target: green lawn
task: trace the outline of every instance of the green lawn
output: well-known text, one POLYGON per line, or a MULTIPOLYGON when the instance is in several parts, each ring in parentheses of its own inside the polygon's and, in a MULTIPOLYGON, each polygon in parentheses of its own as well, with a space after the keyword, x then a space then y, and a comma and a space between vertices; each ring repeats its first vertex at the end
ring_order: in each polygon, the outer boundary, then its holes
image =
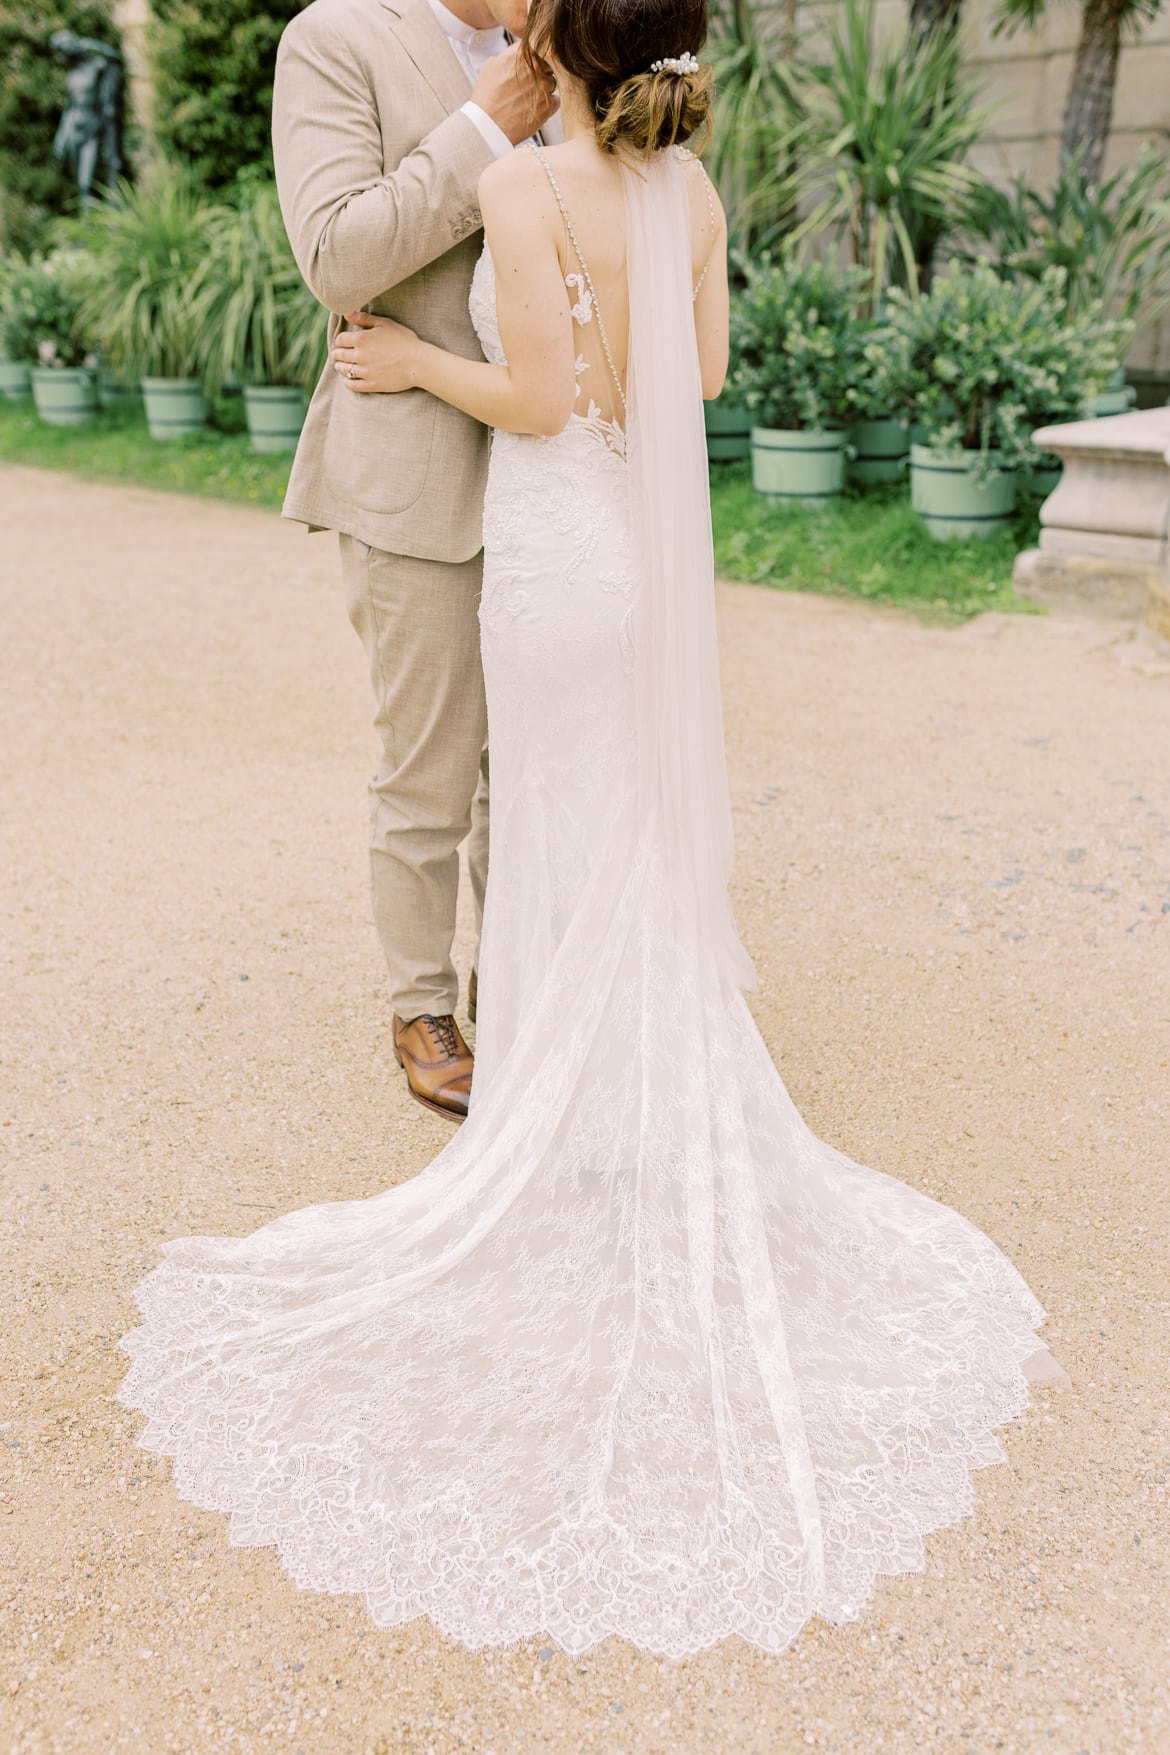
MULTIPOLYGON (((793 509, 755 495, 747 464, 716 465, 712 472, 712 498, 717 568, 721 576, 774 587, 866 599, 909 608, 932 619, 963 620, 987 608, 1029 611, 1034 607, 1015 596, 1009 585, 1016 551, 1037 542, 1036 503, 1022 509, 1011 532, 992 539, 940 544, 927 536, 911 511, 903 488, 851 492, 824 509, 793 509)), ((38 420, 31 402, 0 402, 0 460, 68 471, 91 480, 112 480, 279 509, 290 458, 254 456, 242 429, 243 411, 238 399, 223 399, 216 408, 216 427, 197 437, 166 444, 151 441, 141 412, 107 412, 91 425, 74 429, 50 428, 38 420)))
POLYGON ((37 418, 31 399, 15 403, 0 399, 0 461, 18 462, 38 467, 61 469, 91 480, 108 480, 256 505, 267 510, 279 510, 291 461, 288 456, 259 457, 251 452, 244 427, 241 400, 224 398, 216 407, 217 426, 198 436, 160 444, 151 439, 141 410, 105 412, 85 427, 50 428, 37 418))
POLYGON ((747 463, 713 466, 712 499, 717 571, 724 577, 789 589, 860 598, 913 609, 932 620, 960 621, 989 608, 1034 612, 1037 607, 1016 596, 1009 584, 1015 553, 1038 542, 1038 501, 1026 502, 1008 531, 999 536, 941 543, 928 535, 911 509, 904 487, 853 489, 824 508, 789 507, 754 493, 747 463))

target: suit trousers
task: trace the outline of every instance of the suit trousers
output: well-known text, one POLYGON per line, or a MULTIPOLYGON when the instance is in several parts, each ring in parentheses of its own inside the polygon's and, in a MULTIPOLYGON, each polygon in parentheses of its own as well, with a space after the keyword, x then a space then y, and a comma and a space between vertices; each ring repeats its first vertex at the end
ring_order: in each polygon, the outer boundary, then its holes
POLYGON ((482 579, 482 554, 460 565, 386 553, 343 533, 339 541, 349 617, 366 650, 376 701, 375 725, 381 742, 379 766, 370 784, 370 854, 374 920, 386 960, 392 1008, 405 1022, 424 1014, 443 1015, 455 1012, 460 987, 452 959, 459 877, 459 847, 470 834, 469 861, 478 936, 487 872, 487 728, 478 616, 482 579))

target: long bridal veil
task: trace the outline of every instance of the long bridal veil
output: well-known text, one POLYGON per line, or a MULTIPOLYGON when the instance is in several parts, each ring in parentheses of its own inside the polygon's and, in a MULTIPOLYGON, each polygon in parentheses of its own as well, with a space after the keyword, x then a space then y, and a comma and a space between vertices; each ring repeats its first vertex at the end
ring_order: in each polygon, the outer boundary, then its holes
POLYGON ((651 158, 644 169, 621 167, 626 209, 630 321, 627 448, 631 523, 638 593, 635 609, 635 682, 639 771, 638 818, 646 831, 659 834, 682 929, 709 955, 722 974, 739 987, 755 986, 751 964, 735 929, 727 894, 732 862, 732 835, 717 657, 708 463, 694 313, 690 209, 683 163, 670 151, 651 158))
POLYGON ((133 1362, 120 1396, 148 1416, 141 1442, 171 1457, 182 1495, 230 1514, 233 1543, 272 1544, 302 1586, 360 1593, 383 1626, 424 1615, 473 1648, 544 1634, 576 1654, 612 1633, 676 1658, 734 1633, 778 1652, 810 1617, 856 1619, 880 1575, 923 1566, 923 1535, 972 1509, 971 1470, 1004 1456, 995 1429, 1026 1407, 1028 1378, 1052 1364, 1033 1333, 1044 1313, 1015 1269, 976 1227, 907 1186, 851 1162, 805 1127, 770 1060, 738 988, 751 977, 726 898, 731 842, 715 654, 712 567, 683 162, 668 154, 626 177, 631 308, 629 463, 585 420, 554 439, 496 443, 491 507, 496 623, 485 623, 494 795, 476 1079, 470 1119, 422 1175, 368 1199, 304 1208, 242 1239, 179 1238, 137 1292, 143 1323, 124 1342, 133 1362))

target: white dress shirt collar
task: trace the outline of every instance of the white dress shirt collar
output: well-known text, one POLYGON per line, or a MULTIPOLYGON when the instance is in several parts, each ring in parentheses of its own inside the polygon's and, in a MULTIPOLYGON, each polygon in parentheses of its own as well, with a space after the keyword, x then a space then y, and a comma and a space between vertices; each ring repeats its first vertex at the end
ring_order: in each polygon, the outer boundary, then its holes
POLYGON ((453 43, 457 43, 468 49, 487 49, 490 43, 492 54, 504 47, 504 31, 502 26, 496 25, 486 30, 480 30, 461 19, 439 0, 429 0, 432 11, 445 34, 453 43))

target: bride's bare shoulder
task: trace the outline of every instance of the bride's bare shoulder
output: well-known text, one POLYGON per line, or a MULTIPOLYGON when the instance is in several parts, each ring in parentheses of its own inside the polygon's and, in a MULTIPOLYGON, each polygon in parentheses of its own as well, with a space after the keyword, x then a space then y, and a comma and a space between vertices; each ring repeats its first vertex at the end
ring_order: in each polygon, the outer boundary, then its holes
POLYGON ((687 187, 693 230, 697 239, 705 239, 709 245, 715 243, 726 231, 726 221, 724 208, 715 185, 699 157, 684 150, 679 153, 685 164, 687 187))
POLYGON ((500 262, 498 252, 531 256, 545 242, 554 250, 561 228, 555 200, 545 172, 536 154, 530 150, 520 149, 488 166, 479 179, 477 197, 486 233, 500 262))
POLYGON ((691 192, 700 194, 706 206, 708 191, 713 196, 717 204, 721 207, 715 186, 700 156, 686 148, 679 147, 678 156, 684 165, 691 192))
POLYGON ((515 199, 524 199, 541 186, 547 187, 547 176, 536 153, 528 148, 520 148, 494 161, 486 167, 479 178, 478 189, 481 206, 486 198, 489 203, 515 199))

